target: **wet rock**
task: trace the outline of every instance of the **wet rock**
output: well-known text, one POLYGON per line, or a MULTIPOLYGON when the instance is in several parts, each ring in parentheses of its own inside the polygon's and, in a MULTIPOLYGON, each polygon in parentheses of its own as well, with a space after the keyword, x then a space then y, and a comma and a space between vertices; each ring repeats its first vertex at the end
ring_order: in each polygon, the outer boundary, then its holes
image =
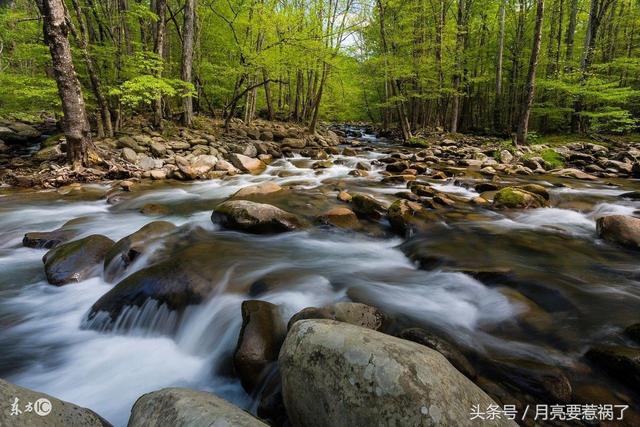
POLYGON ((342 228, 349 229, 356 229, 360 228, 360 223, 355 213, 351 210, 344 207, 335 207, 320 215, 317 219, 318 223, 327 225, 331 225, 342 228))
POLYGON ((622 215, 614 215, 602 217, 597 219, 596 224, 598 236, 610 242, 615 243, 628 248, 638 250, 640 249, 640 219, 634 217, 622 215))
POLYGON ((3 403, 3 409, 0 413, 0 426, 23 426, 36 427, 55 426, 78 427, 111 427, 110 423, 91 410, 56 398, 46 394, 25 388, 19 386, 0 379, 0 399, 3 403), (11 415, 11 405, 17 400, 21 414, 11 415), (24 405, 31 401, 34 408, 46 415, 41 415, 34 410, 30 411, 25 411, 24 405))
POLYGON ((541 208, 547 205, 547 201, 541 196, 519 188, 513 187, 505 187, 496 193, 493 199, 493 207, 500 209, 505 209, 541 208))
POLYGON ((554 324, 552 316, 541 307, 533 301, 525 296, 517 290, 511 288, 503 287, 498 290, 509 299, 511 303, 515 305, 519 310, 517 317, 517 321, 521 326, 529 331, 541 334, 550 332, 554 324))
POLYGON ((229 161, 237 168, 243 172, 253 174, 259 174, 263 172, 266 166, 261 160, 245 156, 245 155, 235 153, 229 154, 229 161))
POLYGON ((452 344, 446 340, 424 330, 420 328, 411 328, 402 331, 398 336, 403 339, 411 341, 428 347, 441 353, 454 367, 468 378, 474 380, 477 375, 475 370, 466 357, 452 344))
POLYGON ((551 200, 550 199, 550 196, 546 188, 540 185, 536 184, 524 184, 526 185, 521 185, 516 188, 526 191, 530 193, 536 194, 542 197, 547 201, 551 200))
POLYGON ((138 257, 149 250, 149 245, 159 237, 172 231, 177 227, 173 224, 166 221, 154 221, 144 226, 137 231, 121 239, 106 253, 104 261, 104 274, 106 282, 111 282, 117 277, 121 275, 138 257))
POLYGON ((212 221, 221 223, 224 227, 246 231, 252 233, 276 233, 290 231, 303 228, 303 223, 298 217, 277 207, 267 204, 258 203, 242 200, 233 200, 224 202, 217 206, 212 215, 212 221))
POLYGON ((209 427, 266 427, 267 425, 236 406, 210 393, 182 388, 165 388, 141 396, 135 403, 131 411, 131 416, 128 423, 128 427, 151 427, 174 426, 209 427))
POLYGON ((30 232, 26 233, 23 239, 23 244, 25 247, 50 249, 55 247, 76 237, 80 234, 80 231, 72 228, 76 220, 71 220, 58 229, 46 232, 30 232))
POLYGON ((277 360, 281 345, 286 335, 286 326, 277 306, 268 302, 256 300, 249 300, 242 303, 241 309, 243 322, 233 358, 234 367, 244 389, 249 393, 255 390, 258 385, 263 382, 269 369, 277 360))
POLYGON ((625 198, 633 200, 640 200, 640 191, 633 191, 631 192, 627 192, 620 195, 617 197, 624 198, 625 198))
POLYGON ((364 219, 379 220, 386 214, 387 210, 386 204, 369 195, 358 193, 353 195, 351 201, 353 209, 357 216, 364 219))
POLYGON ((386 170, 390 172, 401 172, 409 168, 410 165, 408 161, 399 161, 386 165, 386 170))
MULTIPOLYGON (((327 320, 303 320, 295 323, 289 332, 281 351, 279 359, 282 374, 283 394, 291 424, 298 426, 410 425, 473 425, 469 418, 469 408, 478 405, 485 407, 496 402, 460 373, 439 353, 424 346, 353 325, 327 320)), ((516 424, 505 420, 491 420, 483 423, 494 426, 516 424)))
POLYGON ((586 354, 587 358, 602 369, 609 373, 636 390, 640 389, 640 349, 628 347, 611 345, 599 345, 588 350, 586 354))
POLYGON ((348 175, 356 177, 367 177, 369 174, 369 172, 364 170, 354 169, 349 172, 348 175))
POLYGON ((342 190, 344 191, 340 191, 337 197, 338 200, 349 203, 352 199, 352 196, 346 191, 342 190))
POLYGON ((239 190, 230 197, 234 198, 238 198, 254 196, 261 196, 270 194, 278 192, 284 189, 278 184, 271 181, 267 181, 262 183, 245 187, 239 190))
POLYGON ((198 155, 194 157, 189 161, 178 161, 176 162, 179 169, 187 178, 192 179, 202 178, 217 165, 218 160, 215 156, 202 154, 204 155, 198 155))
POLYGON ((60 286, 84 280, 90 277, 97 272, 97 266, 102 263, 103 259, 114 244, 113 240, 101 235, 92 235, 82 239, 62 244, 47 252, 43 258, 46 277, 49 283, 55 285, 60 286))
POLYGON ((158 204, 150 203, 142 206, 139 210, 139 212, 145 215, 154 216, 161 216, 170 214, 170 209, 166 206, 158 204))
POLYGON ((334 163, 330 160, 319 160, 321 161, 317 161, 312 164, 312 169, 316 170, 317 169, 327 169, 332 167, 334 163))
POLYGON ((419 229, 432 220, 432 218, 424 207, 418 203, 402 199, 401 199, 394 202, 389 208, 387 212, 387 216, 393 230, 400 234, 404 234, 415 229, 419 229))
POLYGON ((632 325, 631 325, 626 328, 625 328, 624 332, 628 337, 637 342, 640 343, 640 323, 636 323, 632 325))
POLYGON ((474 188, 477 193, 482 193, 490 191, 495 191, 499 190, 499 186, 493 183, 487 182, 477 184, 474 188))

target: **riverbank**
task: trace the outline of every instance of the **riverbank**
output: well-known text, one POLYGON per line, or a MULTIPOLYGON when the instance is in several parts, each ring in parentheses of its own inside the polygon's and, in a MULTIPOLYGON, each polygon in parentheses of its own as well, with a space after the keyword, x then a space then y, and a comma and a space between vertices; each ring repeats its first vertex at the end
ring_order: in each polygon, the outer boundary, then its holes
MULTIPOLYGON (((305 365, 315 353, 293 360, 282 346, 301 319, 339 320, 329 335, 363 349, 357 338, 368 334, 349 330, 344 324, 354 317, 378 334, 371 341, 402 347, 394 357, 398 364, 406 351, 417 351, 393 340, 412 341, 443 354, 450 364, 435 370, 467 379, 500 406, 548 404, 610 404, 630 406, 624 416, 628 425, 638 424, 634 355, 639 351, 633 332, 640 308, 637 277, 639 182, 619 170, 584 172, 586 166, 623 155, 615 146, 589 147, 593 159, 575 157, 583 151, 569 151, 563 167, 528 173, 523 162, 535 157, 510 151, 510 160, 499 140, 455 141, 444 136, 429 147, 405 147, 353 128, 345 128, 337 146, 290 149, 263 166, 261 173, 227 173, 222 178, 189 180, 133 178, 38 190, 3 188, 0 193, 0 264, 5 272, 0 280, 0 321, 7 326, 1 340, 0 377, 92 409, 116 425, 126 425, 132 406, 141 395, 166 387, 185 387, 213 392, 276 426, 286 417, 323 419, 285 403, 294 396, 307 403, 297 368, 317 378, 316 402, 328 402, 351 386, 349 413, 365 417, 357 408, 388 408, 374 401, 377 389, 366 389, 374 368, 354 373, 349 364, 338 365, 341 354, 352 363, 367 357, 346 346, 341 353, 320 337, 311 339, 298 329, 294 335, 305 349, 315 345, 332 364, 305 365), (340 303, 359 304, 355 315, 347 316, 340 303), (286 374, 297 388, 286 390, 286 374), (353 385, 339 382, 354 377, 353 385)), ((383 357, 378 348, 362 350, 383 357)), ((397 412, 412 405, 397 403, 397 412)))

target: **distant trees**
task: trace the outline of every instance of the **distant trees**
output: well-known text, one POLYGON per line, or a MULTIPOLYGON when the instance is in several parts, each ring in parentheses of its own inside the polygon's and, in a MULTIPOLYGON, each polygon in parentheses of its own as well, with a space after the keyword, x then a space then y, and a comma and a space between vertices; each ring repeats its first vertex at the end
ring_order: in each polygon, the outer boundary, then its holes
MULTIPOLYGON (((97 136, 110 136, 135 114, 144 114, 159 128, 165 120, 180 120, 188 126, 202 112, 230 121, 235 116, 249 122, 259 117, 291 120, 303 123, 313 132, 321 120, 370 120, 388 129, 397 128, 401 137, 410 140, 423 128, 515 136, 522 142, 529 129, 539 132, 626 132, 638 129, 640 110, 640 5, 636 0, 547 0, 547 18, 538 21, 538 0, 198 0, 155 0, 147 2, 126 0, 63 0, 66 30, 73 45, 78 80, 85 89, 86 115, 97 136), (534 56, 539 64, 536 71, 531 67, 534 56)), ((30 114, 60 108, 51 59, 42 42, 41 14, 30 0, 15 0, 0 7, 0 85, 4 91, 0 104, 0 114, 30 114)))

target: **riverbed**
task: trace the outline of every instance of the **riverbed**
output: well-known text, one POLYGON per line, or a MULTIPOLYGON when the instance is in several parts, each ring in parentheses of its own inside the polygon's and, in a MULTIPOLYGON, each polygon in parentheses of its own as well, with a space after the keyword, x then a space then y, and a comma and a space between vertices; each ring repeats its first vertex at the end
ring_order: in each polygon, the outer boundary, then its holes
MULTIPOLYGON (((376 161, 395 149, 393 144, 365 134, 355 155, 333 155, 330 167, 313 169, 314 160, 298 155, 273 161, 261 175, 244 175, 190 183, 149 181, 113 198, 113 183, 91 184, 41 191, 0 189, 0 376, 16 383, 92 409, 119 427, 126 424, 131 406, 140 395, 167 386, 181 386, 211 391, 253 412, 256 405, 230 371, 230 359, 241 327, 240 304, 247 299, 260 299, 280 305, 285 319, 304 308, 352 298, 379 307, 404 326, 417 326, 442 332, 461 347, 487 358, 541 372, 562 372, 571 382, 574 402, 627 403, 638 408, 638 394, 588 364, 582 356, 592 344, 624 342, 621 329, 640 320, 640 269, 637 254, 597 239, 595 221, 601 216, 617 214, 632 215, 640 208, 640 202, 619 197, 626 192, 640 190, 640 183, 626 178, 588 182, 543 175, 503 178, 503 183, 537 183, 549 190, 551 208, 499 211, 471 204, 444 210, 428 229, 409 237, 392 234, 384 220, 354 231, 315 226, 306 230, 274 235, 253 235, 224 229, 210 220, 214 207, 245 186, 271 181, 289 189, 286 194, 265 199, 274 205, 309 219, 332 207, 343 205, 336 197, 340 190, 368 194, 391 203, 399 191, 406 191, 406 183, 381 183, 385 164, 376 161), (47 250, 24 248, 21 241, 26 232, 52 230, 78 217, 79 237, 100 233, 116 241, 154 220, 170 221, 203 242, 218 284, 210 298, 179 316, 153 304, 123 312, 117 326, 99 331, 86 321, 89 308, 118 281, 153 262, 149 255, 141 258, 111 284, 100 276, 59 288, 46 283, 41 259, 47 250), (251 285, 267 275, 279 277, 278 286, 257 292, 251 285), (348 175, 360 163, 370 169, 366 178, 348 175), (427 265, 417 262, 426 258, 435 261, 427 265), (149 214, 148 205, 161 206, 149 214)), ((463 177, 426 181, 439 191, 469 200, 479 195, 472 185, 484 179, 473 172, 463 177)), ((177 236, 168 234, 156 241, 157 251, 177 236)))

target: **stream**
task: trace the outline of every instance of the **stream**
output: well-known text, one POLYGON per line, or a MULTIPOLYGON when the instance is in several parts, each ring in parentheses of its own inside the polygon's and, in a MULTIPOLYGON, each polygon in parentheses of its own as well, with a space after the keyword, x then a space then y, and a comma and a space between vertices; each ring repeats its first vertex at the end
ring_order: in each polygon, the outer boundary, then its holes
MULTIPOLYGON (((222 229, 211 221, 211 209, 241 188, 270 180, 290 189, 285 195, 268 196, 267 202, 309 219, 341 203, 336 199, 339 187, 393 202, 395 193, 406 190, 405 183, 381 183, 385 165, 376 160, 395 150, 411 151, 364 133, 356 156, 333 155, 334 165, 325 169, 312 169, 313 160, 299 156, 275 160, 264 173, 208 181, 180 182, 146 182, 108 202, 109 183, 37 191, 0 188, 0 378, 91 408, 117 426, 126 426, 131 406, 141 394, 173 385, 211 391, 253 412, 256 405, 231 372, 230 361, 241 326, 240 304, 247 299, 260 299, 280 305, 286 319, 307 306, 316 307, 351 298, 374 305, 397 318, 398 324, 442 331, 456 343, 486 357, 523 366, 546 366, 561 370, 571 380, 574 398, 612 403, 635 401, 629 411, 638 411, 639 395, 600 371, 589 367, 582 354, 594 343, 622 343, 621 329, 640 320, 640 268, 637 253, 617 248, 597 238, 595 220, 604 215, 636 213, 640 202, 618 197, 625 192, 640 190, 639 181, 618 179, 587 182, 542 175, 504 177, 504 182, 541 184, 549 190, 552 208, 511 211, 496 211, 473 205, 448 210, 424 232, 405 239, 391 233, 385 224, 372 224, 357 232, 319 227, 276 235, 253 235, 222 229), (22 247, 25 232, 52 230, 77 217, 81 237, 98 233, 117 241, 156 219, 168 220, 197 239, 219 284, 211 298, 190 308, 180 317, 152 303, 122 312, 115 328, 102 332, 87 322, 88 309, 118 281, 153 262, 150 256, 141 257, 111 284, 98 276, 73 285, 58 287, 46 283, 41 259, 47 251, 22 247), (358 162, 372 167, 367 178, 348 175, 358 162), (278 278, 276 286, 256 290, 254 284, 266 275, 278 278), (163 207, 153 216, 139 211, 149 203, 163 207), (418 266, 414 253, 435 261, 430 266, 418 266)), ((437 190, 470 199, 478 195, 470 184, 483 178, 471 174, 463 179, 430 182, 437 190)), ((157 252, 178 236, 168 234, 155 242, 157 252)))

